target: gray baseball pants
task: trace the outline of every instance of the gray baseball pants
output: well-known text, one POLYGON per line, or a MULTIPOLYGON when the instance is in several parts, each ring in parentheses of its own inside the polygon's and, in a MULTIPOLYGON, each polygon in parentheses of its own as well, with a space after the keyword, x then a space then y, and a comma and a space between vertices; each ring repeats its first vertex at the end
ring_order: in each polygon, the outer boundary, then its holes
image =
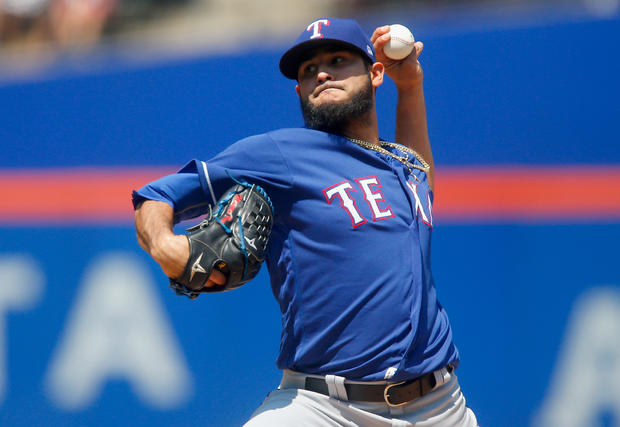
POLYGON ((271 392, 244 427, 258 427, 351 426, 403 427, 407 426, 424 427, 477 427, 477 421, 475 415, 466 405, 465 399, 460 389, 455 373, 442 372, 443 381, 439 383, 427 394, 399 407, 391 407, 386 403, 352 402, 338 398, 337 391, 330 388, 331 397, 303 389, 306 375, 299 373, 285 370, 279 388, 271 392))

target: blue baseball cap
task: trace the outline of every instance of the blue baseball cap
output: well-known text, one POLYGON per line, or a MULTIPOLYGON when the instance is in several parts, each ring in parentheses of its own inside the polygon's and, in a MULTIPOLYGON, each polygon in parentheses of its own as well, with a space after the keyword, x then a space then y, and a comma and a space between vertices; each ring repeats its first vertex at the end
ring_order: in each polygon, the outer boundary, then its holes
POLYGON ((280 70, 284 76, 290 79, 297 79, 299 65, 307 59, 307 55, 310 50, 323 46, 336 46, 340 45, 345 48, 352 49, 359 52, 373 63, 376 62, 374 48, 369 38, 356 21, 348 19, 324 18, 312 22, 298 38, 293 46, 282 55, 279 65, 280 70))

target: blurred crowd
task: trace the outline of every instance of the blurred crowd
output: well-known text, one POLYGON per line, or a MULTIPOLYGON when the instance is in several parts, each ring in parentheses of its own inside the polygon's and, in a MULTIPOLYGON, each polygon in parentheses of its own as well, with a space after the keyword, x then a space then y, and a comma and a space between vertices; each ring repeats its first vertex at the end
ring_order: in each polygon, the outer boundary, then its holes
MULTIPOLYGON (((18 57, 23 53, 38 52, 44 48, 46 52, 87 50, 101 42, 123 42, 135 39, 161 48, 168 46, 175 50, 187 49, 194 45, 204 47, 210 43, 210 47, 225 43, 234 43, 233 37, 246 39, 289 36, 298 31, 299 26, 319 16, 367 16, 375 11, 414 9, 422 8, 442 10, 459 5, 461 10, 475 4, 495 7, 518 4, 523 5, 531 4, 531 0, 0 0, 0 63, 4 59, 18 57)), ((542 0, 534 3, 547 5, 588 4, 592 10, 615 13, 619 9, 620 0, 542 0)))
POLYGON ((59 46, 88 46, 97 42, 118 6, 118 0, 0 0, 0 40, 3 47, 34 45, 50 42, 59 46))
POLYGON ((34 48, 43 46, 48 47, 78 49, 93 46, 104 36, 117 33, 128 21, 146 19, 162 10, 177 7, 182 7, 194 0, 0 0, 0 49, 15 49, 34 48))

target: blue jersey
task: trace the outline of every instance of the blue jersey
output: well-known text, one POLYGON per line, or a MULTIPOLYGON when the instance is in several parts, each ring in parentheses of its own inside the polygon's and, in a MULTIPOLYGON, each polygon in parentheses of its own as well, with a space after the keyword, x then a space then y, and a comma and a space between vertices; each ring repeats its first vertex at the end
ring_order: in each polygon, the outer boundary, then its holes
POLYGON ((396 159, 363 147, 344 137, 308 129, 282 129, 238 141, 209 161, 193 160, 177 173, 153 182, 134 193, 134 203, 144 199, 160 200, 172 204, 176 222, 202 214, 233 184, 230 176, 263 186, 273 201, 275 219, 267 259, 273 292, 280 305, 283 327, 277 367, 318 375, 335 374, 354 380, 372 381, 387 378, 396 381, 412 378, 458 361, 458 353, 453 343, 448 317, 437 299, 431 269, 432 196, 425 172, 414 168, 412 172, 396 159))

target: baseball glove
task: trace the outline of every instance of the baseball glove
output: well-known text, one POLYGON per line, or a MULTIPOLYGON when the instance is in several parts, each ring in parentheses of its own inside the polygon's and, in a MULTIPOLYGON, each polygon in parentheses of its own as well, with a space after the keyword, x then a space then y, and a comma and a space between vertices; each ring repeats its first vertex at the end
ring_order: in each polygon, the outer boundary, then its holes
POLYGON ((270 199, 263 189, 259 186, 237 181, 237 185, 231 187, 210 211, 208 216, 198 224, 186 230, 190 248, 190 255, 182 275, 176 279, 170 278, 170 287, 179 295, 184 295, 192 299, 197 298, 202 292, 220 292, 237 288, 251 280, 257 275, 265 258, 267 245, 273 224, 273 207, 270 199), (204 287, 214 268, 227 275, 227 282, 222 286, 204 287))

